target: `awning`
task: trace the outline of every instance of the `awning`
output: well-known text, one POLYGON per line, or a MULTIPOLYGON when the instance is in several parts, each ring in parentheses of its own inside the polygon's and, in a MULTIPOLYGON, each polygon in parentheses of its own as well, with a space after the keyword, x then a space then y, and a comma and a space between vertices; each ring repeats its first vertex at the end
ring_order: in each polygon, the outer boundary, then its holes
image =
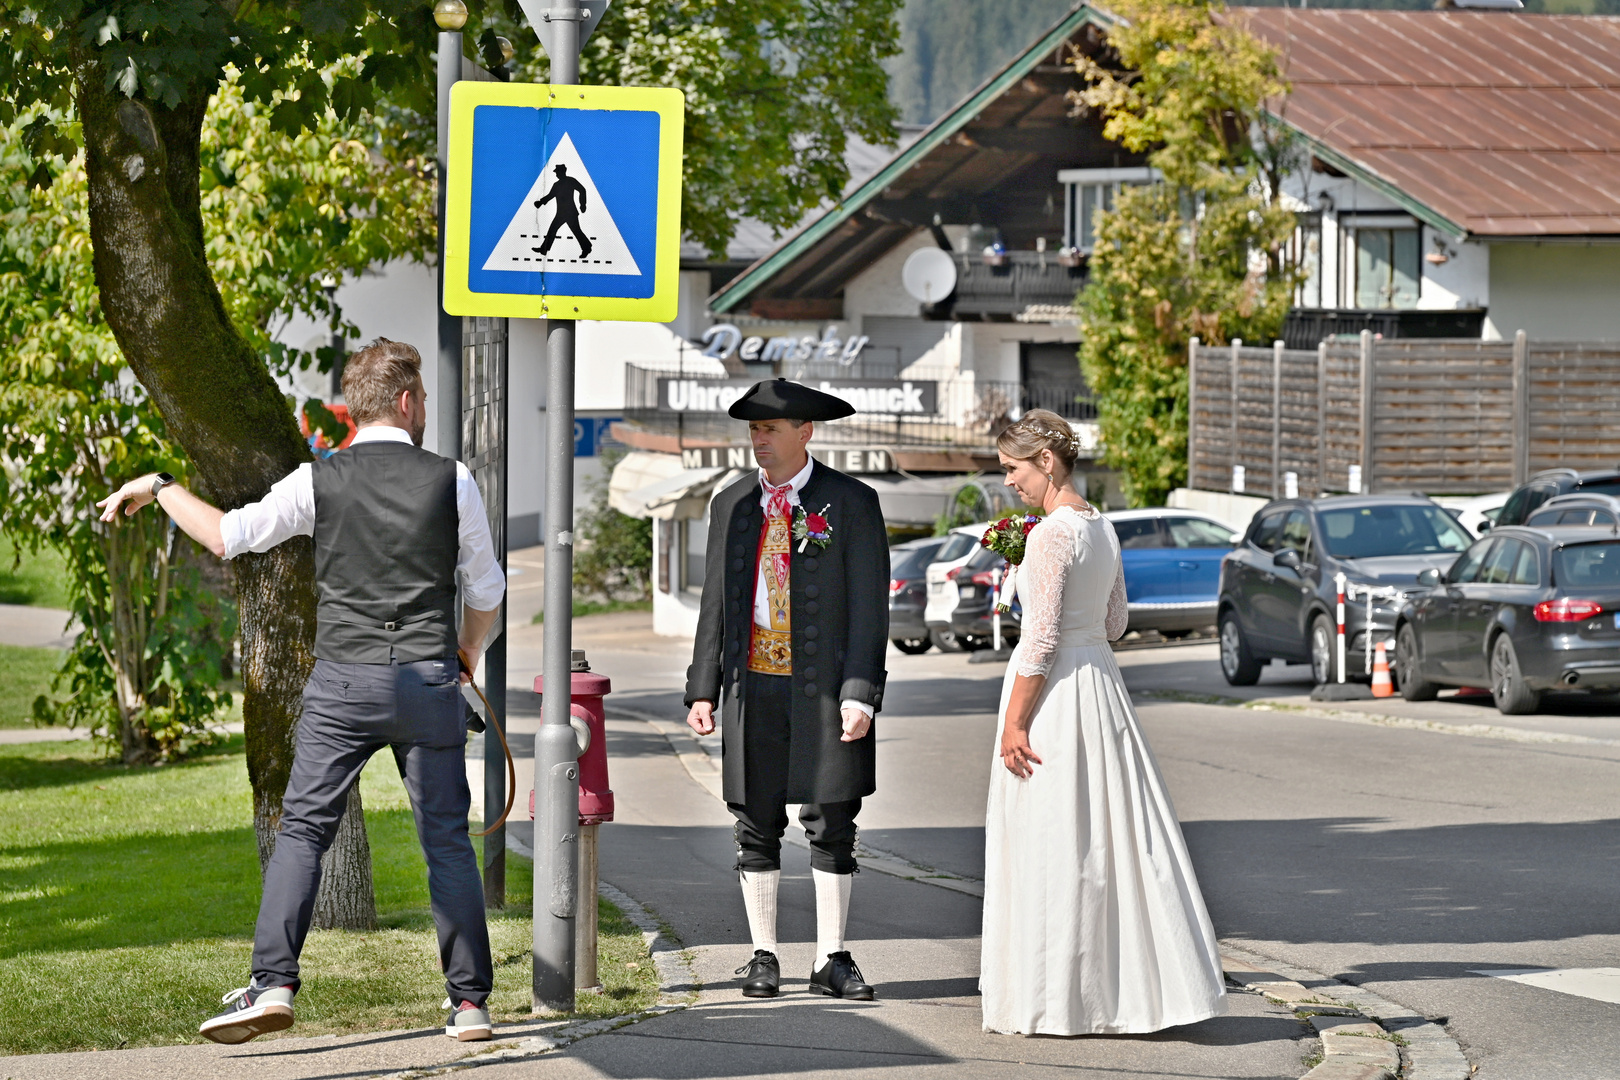
POLYGON ((994 476, 947 475, 926 477, 908 476, 859 476, 860 480, 877 491, 885 522, 890 527, 910 527, 931 526, 948 511, 958 491, 968 484, 976 484, 984 494, 989 517, 1019 506, 1022 502, 994 476))
POLYGON ((609 504, 622 513, 639 518, 701 517, 708 499, 717 486, 733 471, 723 467, 682 469, 680 456, 671 454, 635 452, 627 455, 615 468, 609 484, 609 504))

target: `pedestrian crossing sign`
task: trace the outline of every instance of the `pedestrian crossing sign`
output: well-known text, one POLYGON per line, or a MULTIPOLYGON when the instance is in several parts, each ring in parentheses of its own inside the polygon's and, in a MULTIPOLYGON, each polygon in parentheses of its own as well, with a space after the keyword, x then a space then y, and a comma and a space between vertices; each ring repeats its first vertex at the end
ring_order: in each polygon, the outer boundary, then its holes
POLYGON ((677 316, 684 95, 676 89, 461 81, 451 92, 443 305, 450 315, 668 322, 677 316))

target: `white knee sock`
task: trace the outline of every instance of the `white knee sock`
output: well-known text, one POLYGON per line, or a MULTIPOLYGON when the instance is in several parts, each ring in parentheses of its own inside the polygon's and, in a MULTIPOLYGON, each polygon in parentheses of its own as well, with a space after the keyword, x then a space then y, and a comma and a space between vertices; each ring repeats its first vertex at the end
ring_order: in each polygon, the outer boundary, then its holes
POLYGON ((844 951, 844 938, 849 908, 853 875, 832 873, 813 868, 812 874, 815 887, 817 922, 817 943, 813 968, 817 970, 825 966, 829 954, 844 951))
POLYGON ((766 871, 740 871, 740 878, 754 949, 774 953, 778 951, 777 934, 777 897, 781 870, 766 871))

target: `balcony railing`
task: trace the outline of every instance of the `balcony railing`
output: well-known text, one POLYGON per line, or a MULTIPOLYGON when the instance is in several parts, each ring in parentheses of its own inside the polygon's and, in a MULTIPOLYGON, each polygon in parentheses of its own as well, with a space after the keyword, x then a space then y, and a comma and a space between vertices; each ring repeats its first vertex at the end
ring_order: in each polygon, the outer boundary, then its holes
POLYGON ((1480 338, 1485 314, 1483 309, 1440 310, 1422 309, 1346 309, 1297 307, 1290 310, 1285 319, 1283 339, 1288 349, 1315 349, 1320 342, 1342 334, 1359 334, 1364 328, 1385 339, 1410 338, 1480 338))
POLYGON ((1003 265, 988 265, 980 254, 960 253, 956 255, 958 278, 952 310, 958 316, 1000 315, 1015 316, 1034 306, 1069 308, 1086 281, 1085 266, 1064 266, 1055 253, 1016 251, 1005 253, 1003 265))
MULTIPOLYGON (((955 371, 930 372, 914 369, 900 378, 874 381, 866 401, 876 400, 877 391, 892 395, 889 405, 926 406, 926 412, 859 411, 851 417, 818 425, 817 443, 954 448, 992 453, 995 436, 1027 410, 1046 407, 1075 422, 1095 419, 1095 407, 1079 386, 1025 385, 1017 382, 981 380, 955 371)), ((625 419, 649 430, 677 433, 694 442, 729 442, 741 438, 741 425, 723 411, 748 382, 712 373, 693 375, 676 368, 626 364, 625 419)), ((811 386, 826 380, 838 386, 853 380, 793 373, 811 386)))

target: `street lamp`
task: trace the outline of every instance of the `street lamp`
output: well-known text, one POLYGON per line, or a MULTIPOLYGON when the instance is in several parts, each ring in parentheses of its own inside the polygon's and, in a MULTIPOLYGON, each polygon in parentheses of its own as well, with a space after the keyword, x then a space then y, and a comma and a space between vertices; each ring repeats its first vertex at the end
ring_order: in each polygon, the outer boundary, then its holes
POLYGON ((437 0, 433 10, 433 16, 440 29, 447 32, 459 31, 466 23, 468 16, 467 6, 460 0, 437 0))

